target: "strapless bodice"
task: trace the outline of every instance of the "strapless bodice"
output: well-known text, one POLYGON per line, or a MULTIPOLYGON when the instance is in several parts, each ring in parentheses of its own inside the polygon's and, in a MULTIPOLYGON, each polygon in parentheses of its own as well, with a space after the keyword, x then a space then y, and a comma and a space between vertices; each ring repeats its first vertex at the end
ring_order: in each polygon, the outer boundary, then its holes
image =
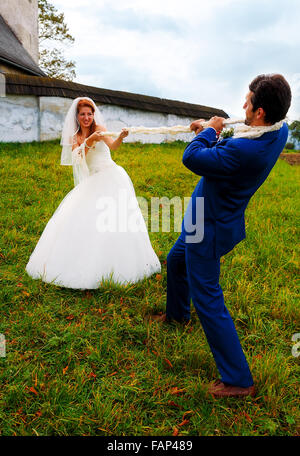
POLYGON ((102 141, 100 141, 95 143, 93 147, 89 149, 88 153, 86 155, 86 162, 90 172, 92 174, 110 166, 116 165, 114 161, 112 160, 109 147, 102 141))

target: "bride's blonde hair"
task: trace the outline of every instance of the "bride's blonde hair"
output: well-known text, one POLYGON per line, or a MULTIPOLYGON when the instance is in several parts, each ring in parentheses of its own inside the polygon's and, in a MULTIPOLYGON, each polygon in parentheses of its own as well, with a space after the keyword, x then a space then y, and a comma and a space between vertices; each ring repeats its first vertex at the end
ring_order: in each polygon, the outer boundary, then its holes
MULTIPOLYGON (((93 105, 90 101, 86 99, 82 99, 81 101, 80 99, 77 105, 77 117, 80 111, 80 108, 87 107, 88 107, 92 110, 93 114, 95 113, 95 109, 93 105)), ((95 119, 93 119, 93 121, 90 127, 89 135, 90 135, 96 131, 96 126, 95 119)), ((81 132, 81 127, 79 123, 79 131, 77 132, 81 132)), ((78 123, 78 120, 77 121, 78 123)))

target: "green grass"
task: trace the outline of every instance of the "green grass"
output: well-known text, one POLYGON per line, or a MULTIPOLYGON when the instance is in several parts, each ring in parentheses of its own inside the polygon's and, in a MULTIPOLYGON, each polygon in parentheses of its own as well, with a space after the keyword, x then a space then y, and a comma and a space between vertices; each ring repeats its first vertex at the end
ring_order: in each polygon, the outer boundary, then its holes
MULTIPOLYGON (((297 435, 299 431, 299 393, 297 383, 299 376, 299 359, 292 356, 292 334, 299 332, 299 306, 296 282, 298 257, 296 228, 299 209, 298 181, 300 168, 279 160, 267 180, 251 201, 246 212, 247 238, 222 259, 221 283, 227 305, 235 323, 258 389, 257 397, 242 399, 213 399, 207 392, 207 383, 219 376, 194 308, 190 326, 150 324, 143 320, 148 314, 165 310, 166 290, 166 257, 179 233, 150 233, 151 242, 162 263, 162 273, 134 285, 123 287, 106 284, 99 290, 83 291, 60 288, 31 279, 23 270, 47 222, 62 199, 73 188, 72 168, 60 166, 60 146, 57 142, 0 145, 1 175, 1 286, 0 290, 1 332, 6 335, 7 357, 0 359, 0 435, 162 435, 219 435, 297 435)), ((133 182, 138 196, 190 196, 198 178, 181 165, 184 143, 156 145, 124 144, 112 157, 126 169, 133 182)))

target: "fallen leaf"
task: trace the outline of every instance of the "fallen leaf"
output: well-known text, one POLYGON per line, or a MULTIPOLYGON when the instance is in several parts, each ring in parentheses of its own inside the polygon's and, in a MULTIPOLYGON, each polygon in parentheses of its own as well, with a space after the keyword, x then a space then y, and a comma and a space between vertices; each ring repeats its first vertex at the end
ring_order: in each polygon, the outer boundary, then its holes
POLYGON ((63 374, 64 376, 67 370, 68 370, 68 366, 67 365, 64 369, 63 367, 63 374))
POLYGON ((183 420, 185 420, 187 415, 194 413, 193 411, 186 411, 183 416, 183 420))
MULTIPOLYGON (((110 432, 106 429, 104 429, 99 427, 98 429, 107 433, 110 432)), ((88 433, 87 435, 89 435, 88 433)))
POLYGON ((35 389, 34 387, 30 387, 29 390, 31 392, 35 394, 36 395, 38 395, 38 393, 35 389))
POLYGON ((183 426, 189 423, 189 420, 184 419, 179 425, 179 426, 183 426))
POLYGON ((179 432, 178 428, 174 427, 174 431, 172 435, 175 436, 177 436, 179 432))
POLYGON ((185 391, 184 387, 183 389, 178 389, 178 387, 173 387, 171 390, 171 394, 174 395, 179 396, 179 394, 185 391))
POLYGON ((164 360, 168 365, 170 368, 173 368, 173 366, 171 362, 166 358, 164 360))
POLYGON ((252 423, 252 420, 250 416, 244 411, 243 413, 246 419, 249 423, 252 423))
POLYGON ((168 401, 168 405, 171 406, 173 406, 179 408, 181 407, 173 401, 169 400, 171 401, 168 401))

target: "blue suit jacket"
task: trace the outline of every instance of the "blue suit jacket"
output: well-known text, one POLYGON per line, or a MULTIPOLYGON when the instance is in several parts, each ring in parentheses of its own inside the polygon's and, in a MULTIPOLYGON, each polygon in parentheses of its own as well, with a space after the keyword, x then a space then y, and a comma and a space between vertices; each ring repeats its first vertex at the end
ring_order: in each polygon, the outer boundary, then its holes
MULTIPOLYGON (((283 149, 288 137, 288 128, 285 123, 280 130, 266 133, 257 139, 236 138, 228 138, 216 143, 216 131, 212 128, 207 128, 197 135, 185 149, 182 162, 187 168, 196 174, 203 176, 198 183, 195 188, 186 212, 185 217, 192 217, 192 222, 196 223, 196 197, 204 197, 204 237, 202 241, 191 245, 200 255, 212 258, 217 258, 227 253, 238 243, 245 238, 245 228, 244 213, 251 197, 266 179, 283 149)), ((186 242, 186 235, 191 235, 185 228, 183 219, 181 236, 186 242)))

